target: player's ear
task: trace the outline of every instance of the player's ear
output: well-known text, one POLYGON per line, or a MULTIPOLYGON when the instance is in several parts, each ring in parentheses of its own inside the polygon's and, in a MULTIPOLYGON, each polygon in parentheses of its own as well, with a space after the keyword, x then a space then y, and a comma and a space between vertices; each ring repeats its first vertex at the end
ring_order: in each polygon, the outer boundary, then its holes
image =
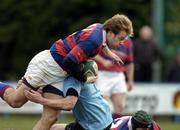
POLYGON ((107 34, 107 36, 109 36, 115 33, 111 32, 113 31, 108 31, 107 34))

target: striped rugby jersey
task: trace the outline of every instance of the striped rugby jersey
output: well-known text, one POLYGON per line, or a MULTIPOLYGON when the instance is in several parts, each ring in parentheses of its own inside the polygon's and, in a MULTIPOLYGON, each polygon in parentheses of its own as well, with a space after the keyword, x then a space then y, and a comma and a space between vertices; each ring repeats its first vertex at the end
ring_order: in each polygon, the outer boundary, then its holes
POLYGON ((102 50, 102 46, 105 41, 105 31, 103 31, 103 24, 97 23, 95 24, 93 24, 82 30, 76 32, 70 35, 64 39, 65 40, 60 39, 55 42, 50 49, 51 54, 54 59, 62 68, 66 70, 65 66, 63 64, 63 59, 67 56, 73 61, 76 63, 80 63, 95 56, 102 50))
MULTIPOLYGON (((111 126, 111 129, 109 130, 133 130, 132 127, 131 120, 132 116, 124 116, 113 120, 113 122, 111 126)), ((148 130, 162 130, 156 122, 154 120, 152 127, 148 130)))
MULTIPOLYGON (((128 39, 124 41, 124 42, 121 46, 116 49, 111 49, 112 51, 122 59, 125 64, 123 65, 112 64, 114 65, 109 67, 108 68, 103 66, 103 64, 98 62, 97 61, 98 67, 99 70, 103 70, 117 72, 123 72, 127 70, 126 65, 134 62, 133 49, 133 44, 131 40, 131 39, 128 38, 128 39)), ((112 60, 106 56, 102 53, 100 53, 101 56, 107 60, 112 60)))

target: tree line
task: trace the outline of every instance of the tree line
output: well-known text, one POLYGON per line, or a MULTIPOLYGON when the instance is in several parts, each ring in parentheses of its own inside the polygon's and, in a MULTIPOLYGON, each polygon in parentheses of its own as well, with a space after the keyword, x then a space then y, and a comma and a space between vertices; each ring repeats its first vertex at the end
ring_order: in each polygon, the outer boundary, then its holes
MULTIPOLYGON (((19 77, 23 75, 28 64, 31 59, 34 55, 42 50, 49 48, 53 42, 60 38, 65 38, 65 36, 96 22, 104 22, 108 18, 112 16, 117 13, 122 13, 127 15, 133 22, 135 33, 135 38, 138 34, 138 30, 143 24, 151 25, 152 20, 152 11, 151 0, 97 0, 55 0, 39 0, 35 1, 27 0, 1 0, 0 9, 0 72, 0 79, 5 80, 9 79, 12 80, 19 79, 19 77)), ((178 24, 176 18, 180 17, 178 14, 172 16, 169 14, 166 25, 165 23, 167 32, 172 32, 166 35, 175 34, 180 32, 177 29, 178 24), (172 26, 176 24, 176 27, 172 26)), ((169 9, 173 13, 177 13, 178 8, 179 7, 175 8, 177 3, 173 3, 173 8, 169 5, 167 5, 169 9)), ((174 2, 168 2, 171 4, 174 2)), ((172 41, 176 44, 176 41, 172 41)), ((170 11, 166 11, 169 13, 170 11)))

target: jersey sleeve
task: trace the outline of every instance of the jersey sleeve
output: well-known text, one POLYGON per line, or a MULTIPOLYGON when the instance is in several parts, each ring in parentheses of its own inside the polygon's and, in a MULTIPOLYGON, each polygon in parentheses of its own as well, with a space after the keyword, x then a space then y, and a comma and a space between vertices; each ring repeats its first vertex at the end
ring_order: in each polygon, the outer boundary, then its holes
POLYGON ((134 62, 133 48, 133 45, 132 40, 129 39, 125 42, 127 42, 127 46, 128 50, 126 60, 126 64, 128 64, 134 62))
POLYGON ((149 129, 151 130, 162 130, 158 124, 154 121, 153 124, 152 128, 149 129))
POLYGON ((73 77, 72 76, 68 76, 64 81, 63 91, 63 95, 66 96, 68 91, 68 90, 72 88, 74 90, 78 93, 78 97, 80 95, 81 87, 81 83, 73 77))
POLYGON ((95 50, 99 47, 98 46, 94 41, 90 40, 87 39, 87 40, 79 42, 79 44, 74 47, 67 56, 73 60, 74 62, 79 64, 80 63, 86 60, 93 54, 94 50, 95 50))

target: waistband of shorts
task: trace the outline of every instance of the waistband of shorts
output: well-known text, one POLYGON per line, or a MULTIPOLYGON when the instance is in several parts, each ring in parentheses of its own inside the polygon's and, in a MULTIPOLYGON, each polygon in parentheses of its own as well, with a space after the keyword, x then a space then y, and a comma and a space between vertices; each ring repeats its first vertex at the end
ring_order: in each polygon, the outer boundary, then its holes
POLYGON ((43 93, 50 93, 58 95, 63 96, 63 92, 60 90, 56 88, 51 85, 47 85, 42 89, 43 93))

